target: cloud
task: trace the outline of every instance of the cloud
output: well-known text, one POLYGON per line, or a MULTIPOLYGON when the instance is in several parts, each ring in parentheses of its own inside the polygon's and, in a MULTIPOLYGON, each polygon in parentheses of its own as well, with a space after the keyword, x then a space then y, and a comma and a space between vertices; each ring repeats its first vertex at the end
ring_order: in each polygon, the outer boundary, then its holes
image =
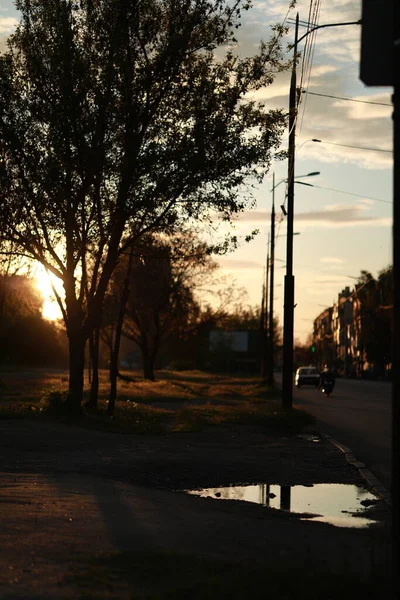
MULTIPOLYGON (((393 157, 391 153, 331 145, 330 143, 381 149, 392 150, 392 107, 365 104, 308 94, 302 94, 297 125, 297 140, 298 157, 319 160, 328 163, 349 163, 369 169, 392 169, 393 157), (300 147, 304 141, 314 139, 320 139, 323 144, 305 144, 300 153, 300 147)), ((266 109, 282 109, 286 111, 288 107, 289 80, 288 73, 279 75, 271 86, 257 92, 252 98, 265 103, 266 109)), ((352 98, 352 94, 346 91, 347 79, 344 73, 335 71, 324 77, 311 78, 310 91, 318 93, 352 98)), ((390 103, 390 92, 364 96, 356 95, 357 100, 365 98, 372 101, 390 103)), ((286 135, 282 142, 282 148, 286 150, 287 142, 286 135)))
MULTIPOLYGON (((323 227, 333 227, 380 226, 392 226, 392 221, 391 217, 378 217, 368 213, 374 203, 371 201, 361 199, 352 205, 340 204, 325 205, 321 210, 316 210, 305 212, 299 212, 295 213, 295 223, 304 226, 315 226, 316 223, 323 227)), ((236 224, 254 223, 260 226, 270 223, 271 214, 269 211, 257 210, 252 210, 239 214, 236 218, 236 224)))
POLYGON ((18 20, 16 18, 12 17, 0 17, 0 35, 8 34, 12 33, 18 24, 18 20))
POLYGON ((335 278, 323 277, 313 280, 314 284, 319 286, 324 285, 336 285, 343 286, 344 284, 344 278, 338 278, 336 275, 335 278))
POLYGON ((337 257, 321 257, 320 260, 320 262, 325 263, 338 264, 342 264, 345 262, 344 260, 337 257))
POLYGON ((328 205, 323 210, 298 213, 295 216, 295 222, 308 226, 317 224, 323 227, 330 227, 379 226, 391 226, 392 222, 391 218, 379 217, 371 215, 365 215, 366 207, 359 205, 350 206, 346 205, 328 205))
POLYGON ((315 66, 314 65, 312 72, 314 78, 317 77, 321 77, 327 74, 335 73, 338 69, 338 67, 331 64, 320 64, 315 66))
POLYGON ((217 261, 221 267, 226 270, 250 269, 260 269, 263 267, 263 263, 255 262, 257 261, 241 260, 232 260, 223 258, 219 258, 217 261))
POLYGON ((269 223, 271 218, 271 213, 267 211, 258 210, 251 210, 253 211, 248 211, 241 213, 237 216, 237 220, 244 223, 246 222, 263 223, 269 223))
MULTIPOLYGON (((302 98, 297 125, 298 139, 317 138, 328 142, 385 149, 392 148, 392 107, 359 103, 304 94, 302 98)), ((374 92, 369 89, 362 93, 359 77, 360 43, 360 27, 356 25, 320 29, 314 48, 315 52, 310 79, 306 76, 302 82, 311 92, 378 102, 390 103, 390 89, 374 92)), ((248 55, 255 50, 260 39, 270 37, 269 24, 283 19, 287 15, 288 0, 268 0, 256 2, 255 7, 244 15, 242 27, 239 31, 240 51, 248 55)), ((392 154, 330 145, 315 147, 309 143, 302 152, 301 158, 318 159, 328 163, 346 163, 369 169, 391 169, 393 164, 392 154)), ((322 4, 318 23, 323 24, 356 21, 361 18, 361 2, 352 0, 337 0, 322 4)), ((267 109, 279 108, 287 112, 290 78, 290 72, 278 73, 271 86, 257 91, 252 98, 265 103, 267 109)), ((302 20, 308 19, 310 0, 298 0, 296 8, 302 20)), ((288 44, 293 43, 293 26, 289 23, 291 28, 286 38, 288 44)), ((298 68, 298 86, 301 78, 301 61, 298 68)), ((300 51, 304 51, 304 42, 299 45, 300 51)), ((284 149, 288 140, 282 139, 284 149)), ((291 50, 284 57, 291 58, 291 50)), ((291 17, 296 15, 292 10, 291 17)))
POLYGON ((389 104, 389 106, 376 105, 338 100, 333 102, 333 107, 336 108, 343 109, 347 114, 348 118, 353 119, 365 120, 369 121, 372 119, 391 119, 393 108, 391 103, 389 94, 376 94, 374 95, 358 96, 354 98, 358 100, 389 104))

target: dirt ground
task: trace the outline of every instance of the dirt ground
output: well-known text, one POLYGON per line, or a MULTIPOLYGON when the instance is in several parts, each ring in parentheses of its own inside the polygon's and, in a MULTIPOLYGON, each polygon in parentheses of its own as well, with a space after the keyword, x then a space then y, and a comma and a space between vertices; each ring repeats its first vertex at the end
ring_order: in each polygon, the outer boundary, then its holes
POLYGON ((250 503, 199 498, 182 493, 183 489, 263 482, 284 485, 310 485, 318 483, 344 483, 364 485, 357 469, 347 463, 342 453, 326 440, 314 441, 296 436, 284 437, 267 435, 259 428, 228 426, 213 428, 201 432, 148 436, 112 434, 86 430, 75 426, 24 420, 0 420, 0 492, 1 544, 0 599, 134 598, 147 596, 133 595, 131 583, 120 576, 105 583, 98 575, 87 584, 77 573, 86 573, 95 560, 113 553, 157 552, 227 561, 233 564, 258 563, 313 568, 321 565, 333 572, 342 573, 347 570, 357 574, 361 581, 390 569, 390 513, 383 502, 375 507, 375 516, 381 519, 381 525, 366 529, 347 529, 301 520, 297 516, 250 503))

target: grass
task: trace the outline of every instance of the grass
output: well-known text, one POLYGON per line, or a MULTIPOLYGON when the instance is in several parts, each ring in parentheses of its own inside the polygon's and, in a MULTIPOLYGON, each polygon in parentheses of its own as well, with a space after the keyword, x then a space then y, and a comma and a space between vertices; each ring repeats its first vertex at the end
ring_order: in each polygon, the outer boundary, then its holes
POLYGON ((247 401, 228 406, 213 405, 184 407, 177 412, 176 421, 173 431, 194 431, 201 430, 204 426, 215 425, 220 425, 224 423, 231 423, 244 425, 261 426, 270 431, 279 432, 295 433, 302 430, 306 425, 314 424, 315 420, 303 411, 293 409, 292 411, 284 411, 280 409, 274 404, 266 403, 263 405, 247 401))
POLYGON ((316 564, 305 564, 303 568, 295 567, 282 563, 281 567, 264 564, 234 564, 191 556, 183 556, 170 553, 130 552, 101 555, 86 563, 73 568, 67 582, 78 588, 80 599, 128 597, 126 593, 136 600, 185 600, 226 599, 233 600, 275 598, 283 599, 328 600, 340 598, 360 597, 367 599, 381 596, 383 589, 374 582, 361 582, 358 576, 348 573, 338 576, 327 571, 326 567, 316 564))
MULTIPOLYGON (((103 370, 100 374, 99 399, 97 411, 86 409, 78 423, 83 426, 108 431, 127 433, 193 432, 209 426, 219 426, 226 423, 261 426, 272 432, 296 433, 302 430, 305 425, 314 424, 314 419, 305 412, 296 410, 285 411, 280 408, 279 392, 262 384, 257 377, 238 377, 226 375, 218 375, 197 371, 180 372, 166 371, 157 371, 157 381, 145 381, 139 372, 123 372, 124 378, 118 382, 118 396, 113 417, 107 417, 106 413, 109 384, 107 371, 103 370)), ((0 418, 62 418, 62 403, 66 396, 68 385, 67 371, 59 370, 30 369, 18 371, 3 371, 0 375, 0 418)), ((89 394, 89 381, 85 383, 85 399, 89 394)))

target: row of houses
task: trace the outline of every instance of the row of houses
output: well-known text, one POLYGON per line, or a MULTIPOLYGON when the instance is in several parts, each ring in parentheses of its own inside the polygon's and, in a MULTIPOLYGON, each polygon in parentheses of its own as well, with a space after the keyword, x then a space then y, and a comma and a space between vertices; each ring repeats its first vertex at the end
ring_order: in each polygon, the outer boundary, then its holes
POLYGON ((347 287, 338 294, 337 302, 320 313, 314 321, 313 343, 317 365, 321 367, 325 362, 333 366, 341 374, 347 377, 363 377, 371 375, 386 376, 390 373, 391 366, 390 357, 384 357, 380 364, 368 360, 368 355, 362 328, 365 323, 365 316, 363 320, 361 301, 356 291, 347 287))

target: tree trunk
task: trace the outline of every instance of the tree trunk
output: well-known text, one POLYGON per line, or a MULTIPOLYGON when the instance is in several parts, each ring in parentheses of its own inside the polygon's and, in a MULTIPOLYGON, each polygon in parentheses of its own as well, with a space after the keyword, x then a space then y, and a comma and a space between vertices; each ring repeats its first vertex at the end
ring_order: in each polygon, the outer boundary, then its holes
POLYGON ((68 413, 72 415, 77 415, 81 414, 81 406, 83 397, 84 377, 84 361, 85 339, 82 331, 69 334, 69 384, 68 397, 65 403, 65 407, 68 413))
POLYGON ((119 354, 120 338, 117 343, 117 333, 116 336, 115 341, 110 353, 110 391, 108 404, 107 411, 107 415, 112 416, 114 411, 117 393, 118 362, 119 354))
POLYGON ((143 373, 144 379, 152 381, 156 380, 155 379, 154 372, 155 354, 150 352, 148 347, 147 340, 144 339, 144 344, 143 342, 141 346, 143 365, 143 373))
POLYGON ((90 396, 88 404, 91 408, 97 408, 98 399, 99 381, 99 374, 98 370, 99 360, 99 350, 100 330, 97 326, 94 331, 90 337, 90 358, 92 366, 92 376, 90 396))
POLYGON ((110 417, 114 411, 117 393, 118 367, 119 354, 120 348, 123 324, 127 302, 129 297, 130 285, 129 286, 131 273, 133 257, 133 247, 130 252, 128 267, 121 296, 118 317, 115 329, 115 334, 114 343, 112 344, 110 356, 110 393, 107 413, 110 417))
POLYGON ((92 365, 93 345, 93 336, 92 333, 89 337, 89 347, 88 366, 88 381, 90 385, 92 382, 92 365))

